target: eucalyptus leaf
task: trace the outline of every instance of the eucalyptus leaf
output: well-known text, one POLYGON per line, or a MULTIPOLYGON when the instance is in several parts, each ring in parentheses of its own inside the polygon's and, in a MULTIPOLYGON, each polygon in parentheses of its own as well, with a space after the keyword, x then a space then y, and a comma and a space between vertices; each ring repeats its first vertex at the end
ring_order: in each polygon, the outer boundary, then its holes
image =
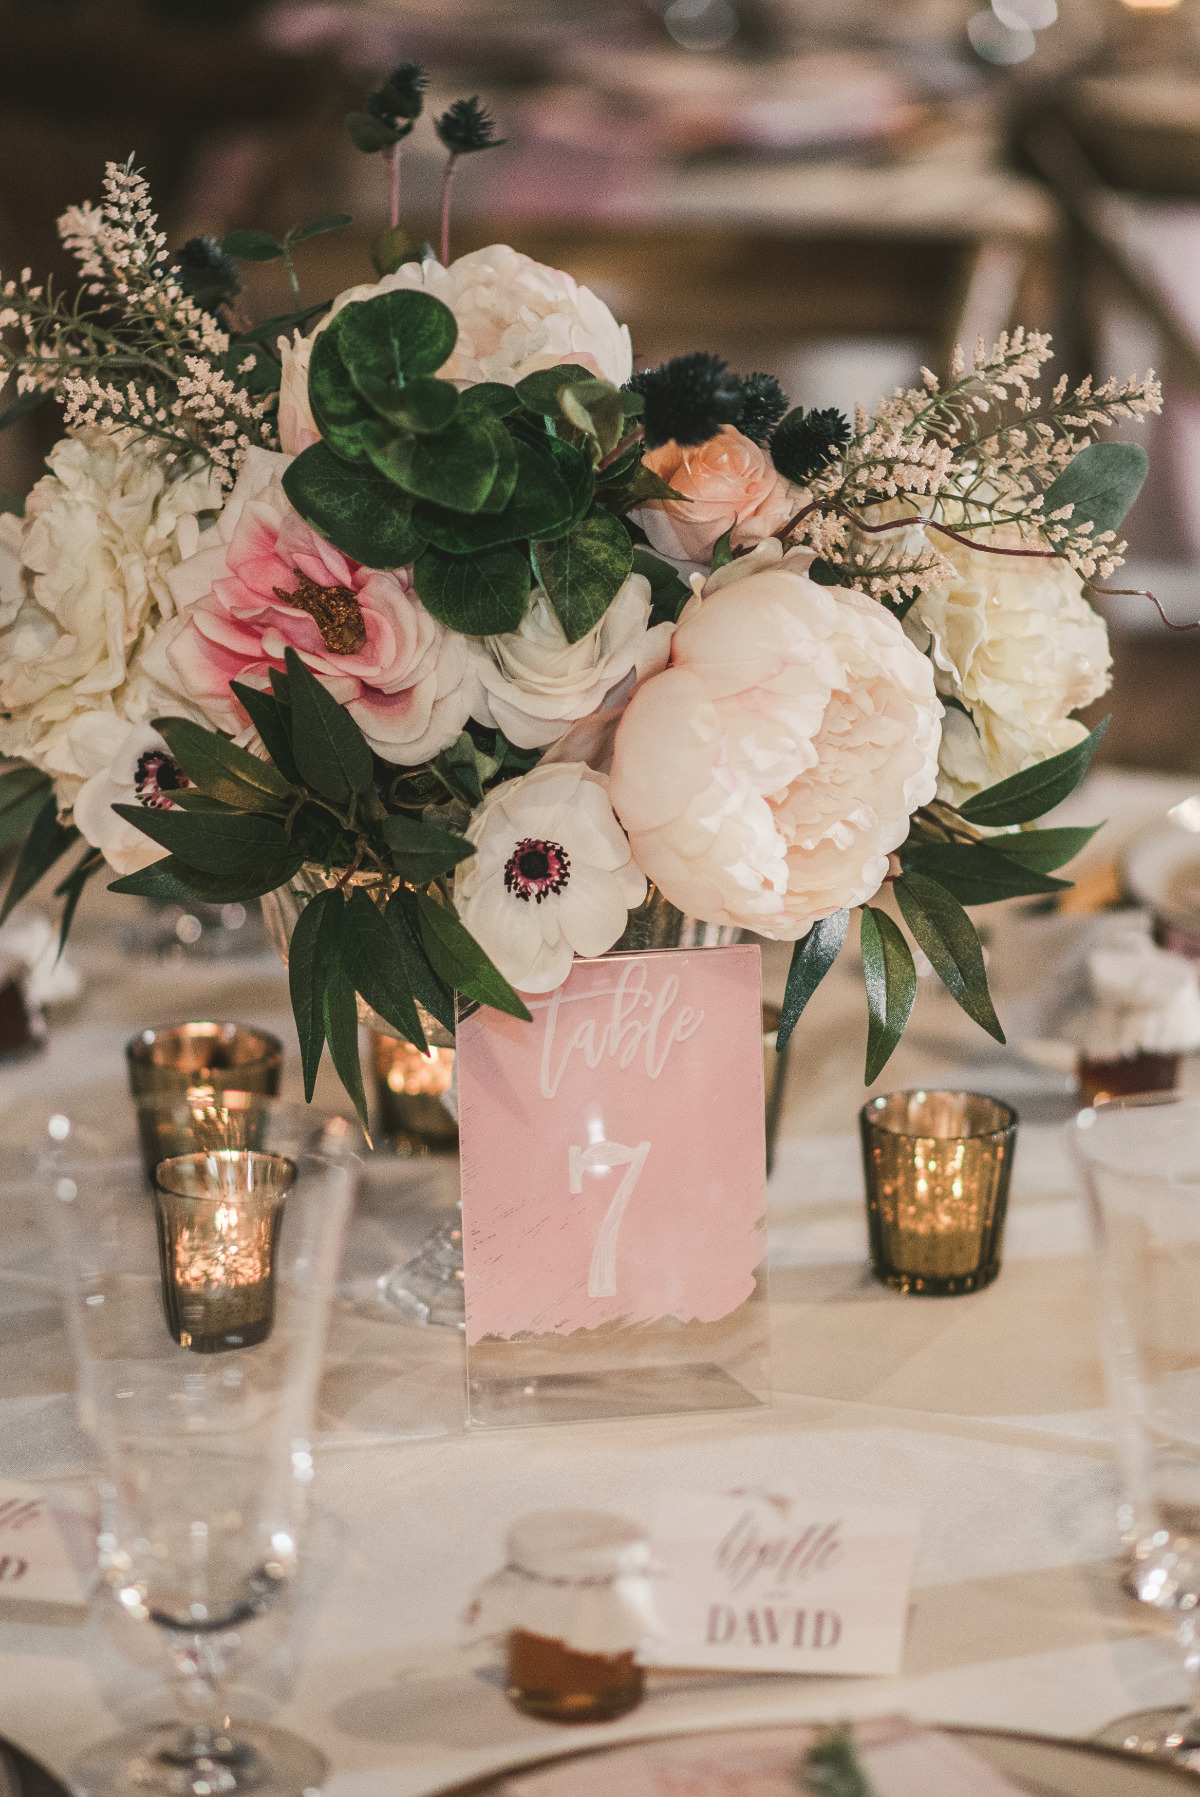
POLYGON ((377 404, 376 408, 390 422, 418 435, 438 435, 449 425, 459 409, 459 395, 452 383, 423 375, 407 381, 388 404, 377 404))
POLYGON ((466 997, 531 1022, 531 1015, 520 997, 494 966, 484 951, 451 910, 422 892, 416 895, 418 926, 421 941, 436 973, 449 986, 466 997))
POLYGON ((560 416, 559 395, 563 387, 587 385, 595 379, 590 370, 578 364, 569 363, 555 365, 547 369, 536 371, 516 383, 515 391, 523 405, 530 411, 551 417, 560 416))
POLYGON ((362 442, 376 470, 415 498, 430 500, 453 511, 476 513, 487 498, 499 471, 500 457, 491 427, 501 431, 504 426, 484 412, 464 420, 457 419, 436 437, 428 441, 401 432, 380 420, 362 426, 362 442))
POLYGON ((227 234, 222 243, 222 250, 227 255, 239 260, 268 261, 281 257, 284 253, 284 245, 270 233, 254 229, 238 229, 227 234))
POLYGON ((947 990, 967 1014, 1001 1045, 1006 1041, 991 999, 982 949, 973 923, 957 900, 945 888, 923 874, 907 871, 893 882, 894 895, 910 930, 947 990))
POLYGON ((269 762, 265 762, 225 737, 183 718, 167 717, 154 720, 154 727, 164 737, 172 755, 186 775, 203 794, 242 809, 267 812, 286 812, 294 796, 286 778, 269 762))
POLYGON ((448 554, 463 555, 512 543, 524 542, 568 525, 573 514, 572 498, 552 461, 521 440, 513 444, 517 467, 515 491, 499 513, 489 510, 468 514, 419 501, 413 509, 413 524, 433 547, 448 554))
POLYGON ((323 442, 305 449, 283 473, 283 488, 295 510, 344 553, 367 567, 385 569, 407 566, 420 551, 422 541, 412 528, 409 508, 395 486, 368 466, 352 468, 335 456, 323 442))
POLYGON ((1149 457, 1142 445, 1122 442, 1087 443, 1043 493, 1042 518, 1070 502, 1074 508, 1068 522, 1070 529, 1090 520, 1094 526, 1094 535, 1117 529, 1137 499, 1149 470, 1149 457))
POLYGON ((960 815, 974 824, 989 828, 1021 824, 1035 820, 1053 809, 1074 791, 1086 773, 1110 721, 1107 717, 1077 745, 987 788, 959 807, 960 815))
POLYGON ((352 215, 344 213, 337 213, 306 224, 288 233, 291 242, 299 243, 318 235, 346 227, 353 223, 352 215))
POLYGON ((360 888, 351 893, 341 925, 340 950, 345 969, 356 991, 361 993, 367 1004, 424 1054, 428 1046, 411 993, 405 962, 394 933, 365 891, 360 888))
POLYGON ((524 556, 509 546, 467 557, 449 557, 429 548, 417 559, 413 571, 417 594, 433 617, 448 628, 470 636, 500 635, 516 629, 526 613, 531 583, 530 568, 524 556))
POLYGON ((595 439, 601 454, 607 454, 618 445, 623 435, 625 414, 619 389, 607 382, 595 379, 564 387, 559 395, 559 407, 564 417, 573 425, 595 439))
POLYGON ((374 765, 370 747, 349 712, 331 695, 290 646, 285 651, 285 663, 289 679, 293 714, 293 750, 302 776, 312 789, 337 806, 346 806, 354 795, 364 794, 373 787, 374 765))
POLYGON ((902 1036, 915 1000, 917 980, 912 954, 902 933, 889 915, 880 909, 864 905, 861 915, 860 942, 868 1007, 868 1039, 864 1079, 868 1086, 878 1078, 902 1036))
POLYGON ((843 909, 828 917, 815 922, 805 936, 797 941, 793 949, 776 1038, 777 1051, 785 1047, 806 1005, 833 964, 845 941, 849 923, 849 909, 843 909))
POLYGON ((660 557, 640 547, 633 547, 632 572, 643 576, 650 583, 652 604, 648 626, 653 627, 662 622, 676 622, 691 593, 691 589, 682 581, 674 568, 660 557))
POLYGON ((532 549, 535 575, 547 596, 570 643, 578 642, 600 621, 633 567, 633 544, 619 519, 600 510, 573 528, 568 536, 554 543, 534 542, 532 549))
POLYGON ((362 424, 374 414, 367 408, 352 381, 341 352, 341 320, 350 308, 344 308, 313 340, 308 369, 308 397, 315 424, 326 446, 345 460, 364 462, 367 458, 362 439, 362 424))
POLYGON ((465 413, 487 410, 497 417, 504 417, 519 409, 521 403, 515 388, 507 384, 491 382, 481 382, 465 389, 460 395, 460 405, 465 413))
POLYGON ((430 293, 401 288, 344 306, 337 316, 341 324, 339 347, 350 376, 358 390, 370 403, 373 391, 390 392, 399 376, 402 382, 416 377, 436 374, 453 352, 458 333, 453 311, 430 293))

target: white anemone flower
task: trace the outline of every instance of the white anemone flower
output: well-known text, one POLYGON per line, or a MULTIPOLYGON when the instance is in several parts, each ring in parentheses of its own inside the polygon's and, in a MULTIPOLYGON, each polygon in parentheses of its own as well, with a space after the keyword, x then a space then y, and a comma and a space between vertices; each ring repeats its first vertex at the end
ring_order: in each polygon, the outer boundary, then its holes
POLYGON ((511 984, 529 994, 552 991, 567 979, 574 955, 597 956, 611 948, 625 929, 628 912, 646 897, 646 880, 632 861, 629 844, 609 804, 606 779, 581 763, 547 765, 492 789, 465 831, 477 852, 456 871, 455 900, 462 921, 511 984))

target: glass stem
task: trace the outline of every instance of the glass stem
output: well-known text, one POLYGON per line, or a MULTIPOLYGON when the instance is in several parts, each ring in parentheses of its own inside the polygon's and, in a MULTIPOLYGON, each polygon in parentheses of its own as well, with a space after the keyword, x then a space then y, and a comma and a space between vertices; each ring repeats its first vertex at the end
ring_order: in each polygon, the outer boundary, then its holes
POLYGON ((1183 1749, 1200 1749, 1200 1617, 1194 1609, 1181 1614, 1178 1625, 1177 1636, 1188 1684, 1187 1713, 1181 1717, 1177 1727, 1183 1749))
POLYGON ((231 1757, 233 1744, 229 1737, 230 1723, 224 1699, 223 1684, 227 1668, 226 1658, 213 1641, 197 1635, 178 1635, 172 1630, 168 1646, 174 1677, 172 1683, 180 1729, 171 1757, 183 1763, 193 1763, 199 1760, 231 1757))

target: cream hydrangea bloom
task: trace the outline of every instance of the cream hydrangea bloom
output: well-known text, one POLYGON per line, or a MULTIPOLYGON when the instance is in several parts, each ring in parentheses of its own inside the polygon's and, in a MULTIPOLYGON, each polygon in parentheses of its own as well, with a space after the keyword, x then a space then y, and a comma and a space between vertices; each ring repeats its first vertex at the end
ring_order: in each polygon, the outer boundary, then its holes
POLYGON ((481 693, 472 712, 478 722, 501 730, 519 748, 542 748, 561 738, 572 722, 596 711, 606 695, 632 673, 639 679, 666 666, 673 624, 667 622, 648 628, 652 605, 650 584, 643 576, 630 575, 597 625, 577 643, 570 644, 542 588, 534 589, 526 615, 515 632, 479 639, 466 639, 481 693))
POLYGON ((906 838, 911 813, 935 795, 941 710, 930 664, 882 605, 853 590, 817 586, 769 539, 740 562, 729 564, 696 591, 677 624, 668 668, 639 686, 617 728, 609 793, 640 869, 685 913, 712 923, 738 925, 777 939, 796 940, 818 919, 871 898, 887 875, 889 853, 906 838))
MULTIPOLYGON (((965 705, 971 716, 949 707, 943 726, 939 793, 952 803, 961 803, 982 789, 1079 742, 1087 728, 1068 714, 1102 696, 1109 684, 1111 663, 1106 624, 1083 597, 1082 579, 1065 561, 1003 556, 968 547, 938 534, 937 547, 957 571, 955 580, 923 590, 908 613, 904 626, 912 641, 932 656, 938 692, 965 705)), ((1026 542, 1016 524, 992 527, 986 540, 1004 548, 1019 548, 1026 542)), ((1039 540, 1027 546, 1045 548, 1039 540)))
POLYGON ((454 313, 458 327, 457 347, 439 375, 459 383, 499 382, 511 386, 533 372, 562 363, 578 364, 620 387, 632 374, 632 348, 628 327, 620 326, 601 299, 567 274, 539 263, 503 244, 467 253, 444 268, 436 259, 407 263, 375 284, 355 286, 339 295, 312 335, 277 340, 283 368, 279 409, 280 444, 286 454, 296 454, 318 438, 307 398, 308 364, 314 337, 346 305, 401 288, 430 292, 454 313))
POLYGON ((132 433, 89 430, 58 442, 49 458, 50 472, 33 487, 20 531, 18 576, 3 568, 16 546, 6 526, 6 549, 0 549, 0 712, 0 752, 28 761, 58 777, 59 799, 67 805, 87 773, 72 748, 72 726, 81 713, 104 712, 131 723, 145 721, 157 700, 142 671, 141 658, 159 623, 175 611, 165 574, 197 545, 200 514, 220 507, 222 492, 208 469, 173 477, 156 447, 132 433))

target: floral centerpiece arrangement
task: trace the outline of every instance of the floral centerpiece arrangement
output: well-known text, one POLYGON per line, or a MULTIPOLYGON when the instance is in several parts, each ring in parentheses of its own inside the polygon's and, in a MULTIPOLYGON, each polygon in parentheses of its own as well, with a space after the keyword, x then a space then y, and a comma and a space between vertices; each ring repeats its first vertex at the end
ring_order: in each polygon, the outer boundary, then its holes
MULTIPOLYGON (((283 258, 330 219, 276 239, 247 230, 170 253, 133 166, 108 165, 102 204, 70 209, 59 229, 83 276, 75 298, 20 279, 0 283, 0 379, 16 391, 0 425, 45 398, 62 404, 67 430, 25 503, 0 520, 0 751, 18 764, 0 777, 0 842, 20 846, 6 910, 63 860, 64 933, 87 879, 107 867, 115 891, 192 905, 291 894, 290 985, 309 1093, 325 1045, 360 1111, 359 1002, 421 1048, 424 1014, 453 1029, 456 997, 528 1016, 522 997, 561 985, 574 957, 606 953, 649 906, 795 943, 781 1033, 786 1038, 859 913, 868 1013, 867 1079, 876 1078, 906 1024, 916 987, 912 946, 882 892, 960 1005, 1001 1041, 969 905, 1052 891, 1089 830, 1028 828, 1077 785, 1099 740, 1069 715, 1105 691, 1109 646, 1085 589, 1121 560, 1115 531, 1145 476, 1143 450, 1092 441, 1099 428, 1159 409, 1154 378, 1034 392, 1050 352, 1047 338, 1018 330, 864 415, 791 409, 777 382, 697 352, 635 374, 629 333, 587 288, 503 245, 451 259, 447 248, 406 257, 397 212, 374 248, 381 279, 255 327, 238 305, 235 255, 283 258)), ((423 77, 406 64, 350 123, 360 148, 393 157, 420 113, 423 77)), ((460 102, 437 123, 450 160, 496 141, 476 102, 460 102)))

